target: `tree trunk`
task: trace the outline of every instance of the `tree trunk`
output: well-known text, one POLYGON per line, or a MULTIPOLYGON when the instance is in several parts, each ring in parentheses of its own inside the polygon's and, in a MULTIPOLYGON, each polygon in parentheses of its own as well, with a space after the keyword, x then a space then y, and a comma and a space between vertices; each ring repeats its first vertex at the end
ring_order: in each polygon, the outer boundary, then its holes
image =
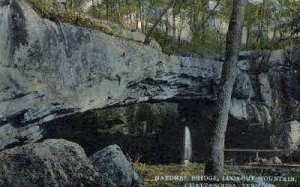
POLYGON ((136 12, 136 16, 135 23, 136 31, 139 31, 139 20, 140 16, 139 15, 139 11, 136 12))
POLYGON ((176 39, 176 13, 173 7, 172 15, 172 19, 173 25, 172 24, 173 33, 172 34, 174 39, 176 39))
POLYGON ((230 23, 226 38, 226 52, 225 61, 223 65, 220 87, 218 98, 217 110, 215 120, 216 118, 215 124, 213 128, 212 137, 209 146, 208 155, 205 170, 205 175, 212 176, 223 177, 224 159, 224 153, 225 135, 227 127, 228 120, 228 116, 233 87, 236 76, 237 68, 237 64, 241 42, 242 33, 244 17, 245 14, 246 0, 234 0, 230 23))
POLYGON ((249 47, 250 41, 250 35, 251 29, 250 31, 250 26, 248 26, 247 29, 246 43, 246 46, 249 47))
MULTIPOLYGON (((205 25, 214 14, 216 10, 219 6, 221 2, 221 0, 219 0, 212 10, 209 11, 209 14, 196 29, 195 32, 200 32, 202 30, 203 32, 205 25)), ((205 4, 206 5, 208 2, 205 4)))
POLYGON ((144 33, 145 33, 144 20, 144 8, 142 0, 139 0, 140 14, 141 29, 141 32, 144 33))
POLYGON ((162 18, 173 5, 174 5, 175 1, 176 0, 171 0, 169 3, 162 12, 159 17, 155 22, 148 32, 147 33, 145 37, 144 44, 148 45, 149 43, 150 45, 150 40, 151 42, 150 38, 152 35, 152 34, 154 31, 157 25, 161 22, 162 18))
POLYGON ((106 3, 106 19, 108 19, 109 15, 109 5, 107 1, 106 3))

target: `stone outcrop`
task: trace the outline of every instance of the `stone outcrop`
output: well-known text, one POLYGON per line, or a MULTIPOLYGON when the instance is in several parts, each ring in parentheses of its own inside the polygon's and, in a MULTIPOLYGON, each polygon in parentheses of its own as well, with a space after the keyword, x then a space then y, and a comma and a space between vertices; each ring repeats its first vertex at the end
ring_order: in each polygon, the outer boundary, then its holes
POLYGON ((285 125, 289 126, 287 127, 288 131, 288 145, 290 149, 298 149, 300 145, 300 122, 296 121, 291 121, 293 122, 290 122, 285 125))
POLYGON ((99 151, 92 155, 90 159, 95 167, 101 174, 101 175, 106 177, 110 179, 114 184, 114 186, 119 187, 117 186, 139 187, 143 186, 141 178, 138 175, 133 169, 131 165, 123 153, 119 146, 115 145, 111 145, 99 151))
MULTIPOLYGON (((42 18, 23 0, 0 0, 0 145, 1 149, 42 139, 44 132, 43 125, 62 117, 91 110, 140 102, 157 102, 169 100, 175 101, 194 99, 203 99, 214 100, 221 73, 222 63, 214 60, 185 57, 169 56, 162 53, 157 47, 147 46, 135 41, 131 41, 88 29, 64 23, 54 22, 42 18)), ((277 51, 247 52, 241 53, 238 76, 234 90, 230 117, 237 123, 255 125, 272 129, 278 124, 288 121, 299 120, 300 79, 299 67, 300 47, 290 47, 292 48, 277 51)))
POLYGON ((67 115, 94 109, 122 105, 130 103, 149 101, 157 101, 169 99, 213 97, 213 94, 209 94, 216 77, 220 77, 221 63, 208 60, 201 60, 193 58, 181 58, 165 55, 155 48, 140 43, 111 36, 99 32, 62 23, 56 23, 42 18, 32 10, 30 6, 23 1, 15 0, 2 1, 0 8, 1 12, 0 19, 0 130, 0 149, 19 142, 28 142, 42 138, 41 124, 67 115))
POLYGON ((296 150, 299 149, 300 143, 300 122, 298 121, 292 121, 279 125, 274 134, 273 138, 273 142, 275 143, 274 147, 288 149, 292 150, 296 150))
POLYGON ((64 140, 49 139, 43 142, 30 144, 5 150, 0 152, 0 186, 13 187, 27 187, 55 186, 59 187, 68 186, 112 186, 113 184, 110 180, 102 175, 94 169, 82 148, 77 144, 64 140))

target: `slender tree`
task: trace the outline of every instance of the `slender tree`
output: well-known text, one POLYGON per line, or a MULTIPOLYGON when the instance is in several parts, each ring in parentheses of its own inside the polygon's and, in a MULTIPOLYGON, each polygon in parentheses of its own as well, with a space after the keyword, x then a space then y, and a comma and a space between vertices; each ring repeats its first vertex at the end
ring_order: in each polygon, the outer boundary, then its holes
POLYGON ((236 78, 237 70, 237 64, 241 42, 243 25, 246 4, 246 0, 233 0, 233 6, 229 27, 226 38, 226 54, 222 72, 221 81, 219 89, 217 106, 216 119, 213 129, 211 140, 209 147, 207 160, 205 170, 205 174, 211 176, 223 177, 224 161, 224 153, 225 135, 227 127, 230 104, 234 82, 236 78))
POLYGON ((150 39, 152 35, 152 34, 157 26, 161 21, 163 17, 168 11, 175 3, 176 0, 170 0, 169 4, 165 7, 159 17, 155 22, 148 32, 147 33, 145 37, 144 44, 148 45, 148 43, 149 45, 151 40, 150 39))

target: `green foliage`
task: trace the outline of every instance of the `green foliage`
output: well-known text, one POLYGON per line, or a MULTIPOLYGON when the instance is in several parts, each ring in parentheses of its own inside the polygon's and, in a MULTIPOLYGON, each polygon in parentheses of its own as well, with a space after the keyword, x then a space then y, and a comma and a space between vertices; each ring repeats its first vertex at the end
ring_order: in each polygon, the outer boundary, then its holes
MULTIPOLYGON (((152 36, 161 45, 163 52, 168 54, 191 55, 209 56, 215 58, 219 58, 221 54, 225 49, 225 40, 226 26, 223 28, 218 28, 211 23, 216 20, 222 22, 223 25, 228 24, 232 7, 232 0, 216 0, 219 6, 216 10, 209 9, 208 0, 177 0, 171 11, 176 16, 185 21, 189 25, 184 25, 176 24, 177 30, 181 27, 188 27, 192 33, 189 41, 180 40, 172 35, 172 29, 171 20, 164 19, 152 36), (162 29, 168 24, 168 29, 162 29)), ((300 1, 288 0, 264 0, 264 4, 248 4, 246 11, 245 26, 247 33, 247 42, 241 46, 243 50, 268 50, 279 49, 290 45, 299 44, 300 42, 298 37, 292 35, 294 25, 300 24, 300 19, 299 15, 300 9, 300 1)), ((95 18, 106 19, 120 24, 126 28, 133 30, 140 30, 145 33, 157 18, 161 10, 168 4, 169 0, 108 0, 97 6, 92 6, 88 13, 95 18)), ((54 21, 61 21, 101 31, 110 34, 115 35, 111 27, 103 23, 94 21, 88 17, 82 14, 80 9, 82 0, 69 0, 67 6, 66 10, 58 10, 52 7, 53 0, 47 0, 43 1, 37 0, 28 0, 37 12, 38 12, 44 17, 54 21)))
MULTIPOLYGON (((299 18, 300 5, 300 1, 282 0, 277 1, 271 0, 264 0, 264 3, 256 5, 249 4, 246 10, 245 25, 248 29, 247 44, 243 46, 243 49, 250 49, 255 50, 260 49, 264 50, 265 49, 273 50, 282 48, 299 43, 299 38, 292 37, 293 28, 292 24, 297 24, 293 21, 299 18)), ((300 22, 298 20, 298 25, 300 22)))
POLYGON ((204 30, 203 32, 195 36, 192 41, 191 44, 190 50, 195 53, 200 55, 204 57, 210 56, 213 58, 220 58, 220 57, 222 54, 222 49, 226 48, 225 47, 225 36, 224 36, 220 33, 218 31, 212 30, 204 30))
POLYGON ((114 35, 114 34, 111 28, 106 25, 92 22, 90 19, 77 11, 79 4, 76 4, 70 7, 67 7, 66 10, 59 10, 53 7, 53 0, 46 0, 42 1, 38 0, 27 0, 35 10, 36 11, 43 17, 49 19, 53 21, 59 21, 73 24, 79 26, 81 26, 96 30, 112 35, 114 35))
POLYGON ((215 31, 208 31, 194 37, 191 42, 185 42, 183 41, 179 42, 172 37, 168 36, 161 32, 157 30, 153 33, 153 38, 161 45, 162 49, 163 52, 170 55, 178 55, 189 56, 198 55, 196 56, 215 58, 215 59, 220 58, 220 56, 222 52, 219 48, 224 48, 223 44, 225 44, 223 36, 219 33, 215 31))
POLYGON ((125 123, 129 128, 129 132, 133 134, 137 133, 142 134, 146 133, 150 133, 158 130, 160 125, 161 125, 167 122, 166 121, 170 120, 168 117, 168 113, 165 107, 156 105, 155 106, 147 104, 141 103, 143 104, 129 106, 126 109, 126 113, 125 111, 124 115, 126 118, 125 123))
POLYGON ((126 0, 111 0, 109 1, 105 1, 96 7, 92 7, 92 9, 90 11, 91 15, 92 15, 96 18, 104 18, 117 23, 122 24, 124 20, 123 19, 124 17, 129 15, 139 10, 139 0, 134 0, 130 1, 126 0))
POLYGON ((176 54, 178 48, 177 48, 179 44, 173 38, 169 36, 167 36, 161 32, 156 29, 154 32, 152 37, 159 43, 161 47, 163 52, 167 54, 172 55, 176 54))

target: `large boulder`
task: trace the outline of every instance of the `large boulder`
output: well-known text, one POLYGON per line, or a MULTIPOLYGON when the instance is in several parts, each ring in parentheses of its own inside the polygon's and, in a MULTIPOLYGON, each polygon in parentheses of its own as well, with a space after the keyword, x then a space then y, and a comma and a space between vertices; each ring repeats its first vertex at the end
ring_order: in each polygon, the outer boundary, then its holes
POLYGON ((298 150, 299 152, 300 140, 300 122, 295 120, 293 121, 287 122, 285 123, 280 125, 280 128, 277 128, 273 136, 272 137, 272 141, 274 145, 274 147, 284 149, 290 149, 296 151, 298 150))
POLYGON ((101 174, 96 171, 91 164, 84 151, 78 144, 60 139, 49 139, 40 143, 28 144, 20 147, 4 150, 0 153, 0 186, 11 187, 46 187, 55 186, 59 187, 70 186, 101 186, 102 184, 110 186, 111 182, 107 179, 101 176, 101 174))
POLYGON ((127 159, 126 158, 119 146, 115 145, 111 145, 99 151, 93 155, 90 158, 93 164, 98 170, 102 175, 108 178, 113 182, 116 187, 122 186, 127 187, 138 187, 143 186, 141 178, 138 175, 133 169, 131 165, 127 159))
POLYGON ((300 143, 300 122, 296 121, 291 121, 286 124, 286 129, 288 141, 288 147, 291 149, 299 149, 300 143))

